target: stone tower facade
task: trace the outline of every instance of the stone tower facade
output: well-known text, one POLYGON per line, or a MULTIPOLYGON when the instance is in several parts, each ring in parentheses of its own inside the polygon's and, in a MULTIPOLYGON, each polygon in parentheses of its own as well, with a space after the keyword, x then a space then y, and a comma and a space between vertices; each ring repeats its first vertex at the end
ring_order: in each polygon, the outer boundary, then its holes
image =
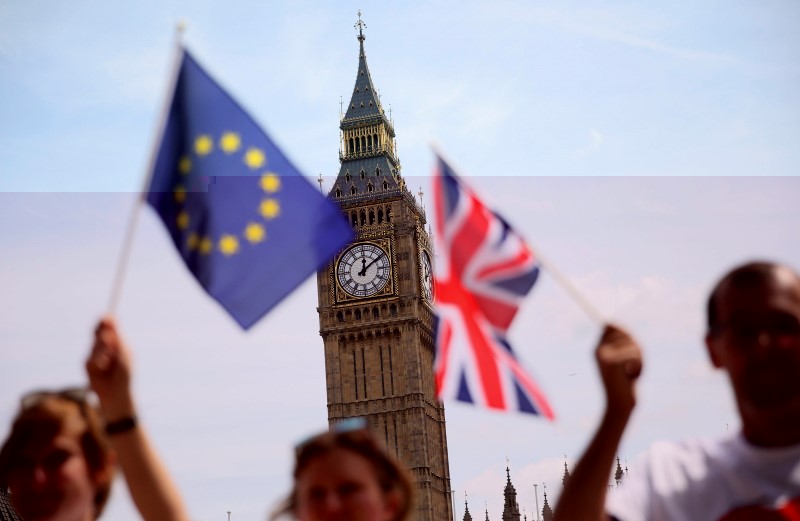
POLYGON ((444 407, 435 397, 433 374, 433 315, 432 244, 427 232, 425 212, 406 187, 396 151, 394 126, 385 113, 368 68, 364 48, 363 24, 359 12, 358 31, 359 51, 357 75, 350 102, 340 121, 340 171, 328 195, 342 208, 357 236, 327 267, 318 273, 318 308, 325 355, 327 390, 328 420, 331 425, 348 418, 363 417, 374 432, 411 472, 416 485, 416 521, 453 521, 444 407))

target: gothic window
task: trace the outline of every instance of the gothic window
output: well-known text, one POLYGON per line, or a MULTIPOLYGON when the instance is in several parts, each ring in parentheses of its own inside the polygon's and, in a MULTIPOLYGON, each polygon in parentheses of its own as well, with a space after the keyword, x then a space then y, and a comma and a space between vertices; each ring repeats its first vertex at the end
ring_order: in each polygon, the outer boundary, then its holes
POLYGON ((365 352, 363 347, 361 350, 362 374, 364 393, 364 399, 368 398, 367 380, 365 362, 365 352))
POLYGON ((335 191, 335 194, 336 198, 340 198, 342 194, 340 188, 337 187, 335 191))
POLYGON ((372 101, 369 101, 369 105, 370 107, 374 105, 373 104, 372 101))
POLYGON ((352 154, 354 151, 354 143, 352 138, 351 137, 348 141, 349 144, 348 153, 352 154))
POLYGON ((351 181, 351 176, 349 172, 350 171, 346 171, 345 179, 347 183, 350 183, 351 181))
MULTIPOLYGON (((369 214, 369 224, 371 225, 375 224, 375 215, 374 210, 370 209, 369 214)), ((369 185, 369 192, 372 192, 372 187, 373 186, 369 185)))
MULTIPOLYGON (((366 149, 366 141, 364 136, 361 136, 360 140, 361 144, 361 146, 362 150, 366 149)), ((363 102, 362 105, 363 107, 363 102)))
POLYGON ((361 107, 365 107, 364 106, 363 100, 360 104, 361 107))
POLYGON ((354 318, 357 320, 361 320, 362 316, 362 314, 361 310, 357 309, 354 312, 354 318))
POLYGON ((358 375, 356 359, 356 354, 354 350, 353 353, 353 369, 355 393, 355 397, 356 401, 359 397, 358 386, 358 375))
POLYGON ((360 215, 360 225, 364 226, 366 223, 366 212, 363 210, 361 210, 360 215))
POLYGON ((365 86, 365 91, 369 91, 370 90, 368 85, 365 86))
POLYGON ((383 210, 379 208, 377 214, 378 222, 379 224, 383 222, 383 216, 384 218, 383 211, 383 210))
POLYGON ((363 313, 363 317, 366 318, 364 319, 369 318, 370 312, 369 308, 364 308, 363 313))
MULTIPOLYGON (((368 185, 368 192, 371 193, 374 191, 374 188, 371 182, 368 185)), ((374 221, 374 215, 371 211, 371 221, 374 221)), ((372 223, 373 222, 369 223, 372 224, 372 223)))
POLYGON ((386 218, 387 222, 392 222, 392 215, 391 206, 388 206, 386 212, 386 218))
POLYGON ((377 307, 373 307, 372 310, 372 315, 373 319, 378 319, 379 317, 379 311, 377 307))
MULTIPOLYGON (((388 356, 390 383, 390 392, 393 396, 395 391, 394 389, 393 368, 392 353, 392 349, 390 344, 388 347, 388 356)), ((396 424, 395 427, 396 429, 396 424)))
POLYGON ((356 92, 360 92, 359 88, 356 86, 355 90, 356 92))
MULTIPOLYGON (((381 169, 378 167, 376 167, 375 172, 376 176, 380 176, 381 174, 381 169)), ((377 139, 376 137, 376 141, 377 143, 377 139)))
MULTIPOLYGON (((379 135, 375 134, 373 136, 373 142, 375 147, 378 148, 379 146, 379 141, 378 136, 379 135)), ((379 172, 378 173, 379 175, 379 172)))
POLYGON ((357 214, 356 212, 352 212, 351 217, 351 222, 352 226, 356 227, 358 223, 357 218, 357 214))
POLYGON ((372 136, 370 135, 367 140, 367 146, 368 150, 371 150, 373 147, 372 136))
POLYGON ((361 168, 360 174, 360 178, 363 180, 365 177, 365 171, 362 169, 361 168))
POLYGON ((396 317, 398 313, 397 307, 395 304, 391 304, 390 309, 390 315, 394 317, 396 317))
POLYGON ((398 458, 399 456, 399 448, 397 432, 397 425, 396 416, 392 415, 394 431, 394 436, 395 454, 398 458))
POLYGON ((355 187, 356 186, 352 186, 350 191, 351 195, 355 195, 357 191, 355 187))
MULTIPOLYGON (((384 363, 383 354, 383 346, 379 347, 380 364, 381 382, 382 396, 386 396, 385 379, 384 363)), ((387 434, 387 444, 388 442, 388 432, 387 434)))
POLYGON ((387 181, 385 179, 383 183, 383 188, 384 190, 388 190, 389 186, 387 181))
POLYGON ((342 312, 340 311, 338 311, 336 317, 337 315, 337 320, 339 323, 343 323, 344 321, 344 316, 342 312))

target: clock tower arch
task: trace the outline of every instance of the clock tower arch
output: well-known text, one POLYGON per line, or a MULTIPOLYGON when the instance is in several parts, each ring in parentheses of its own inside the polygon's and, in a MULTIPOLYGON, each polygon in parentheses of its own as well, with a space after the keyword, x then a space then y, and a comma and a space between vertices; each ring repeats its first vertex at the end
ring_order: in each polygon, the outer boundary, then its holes
POLYGON ((453 521, 444 406, 436 399, 433 378, 433 286, 432 271, 433 245, 427 232, 425 212, 406 187, 396 150, 393 124, 386 114, 372 80, 364 51, 364 24, 359 13, 358 28, 359 54, 357 75, 350 102, 340 121, 340 170, 328 196, 339 204, 355 231, 355 239, 325 268, 318 273, 318 290, 320 330, 324 345, 327 388, 328 420, 331 425, 352 417, 363 417, 374 432, 410 471, 416 486, 415 521, 453 521))

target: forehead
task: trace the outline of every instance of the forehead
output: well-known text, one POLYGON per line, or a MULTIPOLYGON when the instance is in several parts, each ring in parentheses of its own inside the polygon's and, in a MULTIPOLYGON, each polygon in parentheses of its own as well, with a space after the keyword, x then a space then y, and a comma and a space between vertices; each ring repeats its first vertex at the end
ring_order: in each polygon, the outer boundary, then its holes
POLYGON ((63 429, 55 432, 41 431, 30 431, 30 435, 23 438, 18 446, 16 451, 18 456, 37 459, 55 451, 63 451, 73 453, 82 453, 81 434, 72 430, 63 429))
POLYGON ((760 279, 737 284, 729 281, 720 288, 717 297, 718 317, 723 320, 756 317, 776 313, 789 314, 800 318, 800 278, 791 271, 785 268, 776 268, 771 275, 760 279))
POLYGON ((366 480, 375 477, 375 472, 369 460, 357 453, 343 448, 335 448, 313 459, 300 474, 298 478, 299 485, 313 486, 328 483, 333 483, 343 480, 366 480))

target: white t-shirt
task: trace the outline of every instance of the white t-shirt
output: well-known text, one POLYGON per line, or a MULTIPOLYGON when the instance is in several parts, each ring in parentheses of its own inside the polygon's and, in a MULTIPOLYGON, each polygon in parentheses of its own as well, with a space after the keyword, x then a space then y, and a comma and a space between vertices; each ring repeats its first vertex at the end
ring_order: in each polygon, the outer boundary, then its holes
POLYGON ((664 442, 653 445, 640 462, 623 478, 621 486, 609 494, 606 504, 606 513, 621 521, 683 521, 796 520, 800 520, 800 444, 778 449, 766 449, 752 446, 740 435, 716 440, 689 440, 677 444, 664 442))

